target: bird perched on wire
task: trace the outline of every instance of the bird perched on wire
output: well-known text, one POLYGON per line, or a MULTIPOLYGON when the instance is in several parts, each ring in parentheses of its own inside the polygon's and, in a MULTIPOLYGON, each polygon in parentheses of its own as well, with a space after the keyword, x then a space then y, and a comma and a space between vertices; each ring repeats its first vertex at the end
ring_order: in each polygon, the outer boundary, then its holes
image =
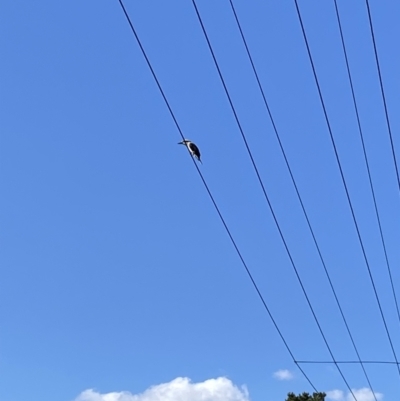
POLYGON ((186 145, 191 155, 196 157, 199 162, 202 163, 200 157, 200 152, 198 147, 194 143, 189 140, 186 139, 181 142, 177 143, 179 144, 186 145))

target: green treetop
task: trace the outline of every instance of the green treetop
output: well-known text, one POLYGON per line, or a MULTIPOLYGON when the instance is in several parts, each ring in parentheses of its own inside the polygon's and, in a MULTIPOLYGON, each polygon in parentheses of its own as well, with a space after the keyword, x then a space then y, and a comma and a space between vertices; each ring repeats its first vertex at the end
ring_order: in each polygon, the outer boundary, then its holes
POLYGON ((314 393, 311 395, 305 392, 296 396, 294 393, 288 393, 288 397, 287 397, 286 401, 325 401, 325 397, 326 395, 327 394, 318 392, 319 393, 314 393))

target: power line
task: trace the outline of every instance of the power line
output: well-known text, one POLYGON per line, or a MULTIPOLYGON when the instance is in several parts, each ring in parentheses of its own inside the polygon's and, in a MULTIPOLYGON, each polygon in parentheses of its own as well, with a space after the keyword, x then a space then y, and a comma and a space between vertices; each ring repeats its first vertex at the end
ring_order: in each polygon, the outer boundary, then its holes
MULTIPOLYGON (((307 375, 297 362, 288 344, 279 328, 268 307, 266 302, 259 289, 242 255, 231 233, 213 196, 198 166, 192 157, 193 163, 196 169, 218 215, 244 268, 250 280, 271 320, 293 361, 311 386, 316 392, 318 391, 307 375)), ((126 10, 122 0, 118 0, 121 7, 144 57, 149 68, 166 105, 182 139, 185 139, 182 131, 179 125, 170 105, 158 79, 138 36, 131 20, 126 10)))
MULTIPOLYGON (((277 140, 282 153, 300 204, 318 254, 338 307, 352 344, 358 358, 361 363, 361 358, 343 311, 334 287, 324 259, 311 224, 298 188, 282 143, 280 137, 277 127, 274 120, 262 85, 250 51, 238 17, 232 0, 229 0, 230 5, 244 45, 255 77, 271 122, 277 140)), ((373 391, 371 383, 367 373, 362 363, 361 366, 368 384, 372 391, 373 391)), ((375 401, 379 401, 376 398, 375 396, 375 401)))
MULTIPOLYGON (((349 193, 341 164, 332 131, 319 83, 309 45, 297 0, 294 0, 300 24, 307 50, 313 73, 324 115, 335 154, 341 177, 352 216, 363 255, 368 271, 371 282, 381 315, 388 338, 395 360, 397 361, 397 357, 396 354, 383 311, 376 288, 362 239, 349 193)), ((398 364, 398 372, 400 377, 400 367, 398 364)))
POLYGON ((388 112, 385 93, 384 89, 379 60, 378 56, 376 43, 371 14, 368 0, 366 0, 366 5, 368 13, 369 24, 370 28, 373 45, 376 64, 378 73, 381 92, 384 108, 386 121, 390 139, 392 153, 396 174, 399 192, 400 190, 400 179, 398 166, 395 151, 390 122, 388 112))
MULTIPOLYGON (((341 364, 361 364, 359 363, 366 364, 390 364, 399 365, 399 362, 389 361, 376 361, 367 360, 363 361, 336 361, 336 363, 341 364)), ((299 364, 331 364, 334 362, 330 361, 311 361, 305 360, 307 361, 295 361, 299 364)))
MULTIPOLYGON (((245 37, 232 0, 229 0, 231 7, 247 53, 249 59, 260 91, 274 130, 277 139, 287 167, 299 201, 308 226, 321 261, 340 312, 350 338, 358 358, 360 362, 361 360, 359 353, 349 327, 336 293, 321 252, 304 205, 296 183, 284 149, 275 123, 262 86, 245 37)), ((367 374, 363 366, 362 367, 366 378, 371 389, 372 387, 367 374)))
MULTIPOLYGON (((273 218, 290 261, 312 314, 328 351, 334 362, 335 360, 334 356, 317 317, 308 296, 295 264, 274 211, 268 196, 254 159, 246 138, 246 136, 240 123, 235 107, 231 98, 214 52, 206 30, 204 25, 195 0, 191 0, 193 5, 213 60, 220 79, 227 97, 243 140, 259 182, 273 218)), ((343 373, 338 365, 336 366, 342 378, 355 400, 356 398, 343 373)))
POLYGON ((341 41, 345 59, 347 72, 349 80, 352 96, 353 103, 355 110, 357 121, 358 129, 360 136, 365 161, 374 205, 376 215, 384 254, 390 280, 393 295, 397 312, 397 316, 400 324, 400 313, 390 266, 385 242, 379 213, 372 179, 365 145, 363 133, 361 125, 357 102, 356 100, 352 77, 349 64, 345 42, 337 3, 337 0, 334 0, 336 14, 341 38, 341 41))

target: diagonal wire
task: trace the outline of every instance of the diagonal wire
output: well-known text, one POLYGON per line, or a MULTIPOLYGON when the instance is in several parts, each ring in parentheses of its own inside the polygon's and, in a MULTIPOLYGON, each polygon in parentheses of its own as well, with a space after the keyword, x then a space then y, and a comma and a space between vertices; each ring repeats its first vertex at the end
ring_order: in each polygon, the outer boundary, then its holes
MULTIPOLYGON (((298 363, 297 363, 293 353, 278 326, 275 320, 250 271, 232 235, 214 198, 197 164, 192 156, 192 160, 197 171, 214 207, 237 254, 250 280, 273 324, 285 346, 293 361, 311 386, 316 392, 318 391, 307 375, 298 363)), ((185 139, 182 131, 158 79, 147 55, 123 3, 122 0, 118 0, 121 7, 127 20, 144 57, 159 90, 182 139, 185 139)))
MULTIPOLYGON (((376 299, 384 325, 390 345, 392 351, 396 362, 398 361, 396 354, 383 311, 372 274, 364 246, 351 200, 341 164, 336 146, 327 112, 323 98, 322 93, 313 60, 304 26, 297 0, 294 0, 300 24, 308 55, 311 65, 321 104, 326 122, 339 169, 341 177, 344 187, 354 223, 361 248, 376 299)), ((399 376, 400 376, 400 366, 397 364, 399 376)))
POLYGON ((362 129, 359 114, 350 68, 347 53, 344 37, 341 24, 339 11, 338 9, 337 0, 334 0, 335 7, 338 24, 340 32, 341 39, 346 65, 352 96, 354 106, 357 119, 358 129, 362 145, 364 157, 367 169, 370 186, 376 215, 382 244, 389 276, 394 299, 397 312, 397 316, 400 323, 400 312, 393 280, 390 266, 385 242, 384 239, 379 212, 378 210, 374 188, 371 175, 362 129))
POLYGON ((376 64, 378 73, 381 92, 384 108, 386 121, 390 139, 392 154, 395 168, 396 172, 398 187, 400 192, 400 179, 398 166, 396 156, 392 134, 390 122, 388 112, 385 93, 384 90, 383 83, 380 66, 374 32, 371 13, 368 0, 366 0, 366 5, 368 13, 369 24, 370 28, 373 45, 376 64))
MULTIPOLYGON (((307 213, 293 174, 277 128, 262 85, 250 51, 244 34, 235 8, 232 0, 229 0, 230 5, 233 13, 248 57, 255 77, 273 128, 276 138, 278 142, 288 170, 300 204, 318 254, 335 299, 343 321, 354 349, 356 353, 357 357, 361 364, 362 369, 369 386, 372 391, 372 385, 365 369, 361 362, 361 358, 357 347, 349 326, 346 319, 334 287, 319 245, 307 213)), ((375 396, 375 401, 379 401, 376 398, 375 396)))
MULTIPOLYGON (((207 43, 220 79, 226 94, 240 132, 254 169, 266 201, 268 205, 284 246, 302 290, 312 314, 322 337, 324 342, 333 361, 335 361, 335 358, 320 324, 299 274, 280 226, 268 196, 254 159, 234 106, 221 71, 206 30, 204 25, 195 0, 191 0, 207 43)), ((336 364, 337 369, 353 397, 357 400, 348 382, 339 366, 336 364)))

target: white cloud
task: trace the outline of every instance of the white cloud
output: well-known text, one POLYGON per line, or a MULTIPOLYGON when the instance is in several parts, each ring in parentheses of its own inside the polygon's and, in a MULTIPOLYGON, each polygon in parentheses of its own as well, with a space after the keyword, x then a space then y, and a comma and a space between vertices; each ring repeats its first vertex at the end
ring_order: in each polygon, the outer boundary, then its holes
POLYGON ((362 388, 358 389, 352 389, 353 395, 354 393, 355 399, 349 391, 345 397, 344 391, 335 389, 327 392, 327 399, 335 401, 345 401, 343 400, 352 401, 375 401, 375 397, 379 401, 383 399, 383 394, 381 393, 375 392, 375 396, 374 398, 374 394, 370 388, 362 388))
POLYGON ((354 400, 361 401, 375 401, 375 397, 378 401, 382 399, 383 398, 383 394, 375 392, 375 396, 374 398, 374 393, 372 392, 370 388, 362 388, 360 389, 352 389, 353 392, 355 397, 355 399, 350 392, 347 396, 347 400, 350 401, 356 401, 354 400))
POLYGON ((293 375, 289 370, 285 369, 283 370, 279 370, 275 372, 274 371, 273 377, 279 380, 289 380, 293 379, 294 376, 293 375))
POLYGON ((340 401, 344 399, 344 392, 341 390, 337 390, 337 389, 335 390, 329 391, 325 394, 327 394, 327 398, 336 401, 340 401))
POLYGON ((91 389, 82 392, 74 401, 250 401, 247 389, 244 387, 240 388, 234 385, 229 379, 222 377, 211 379, 198 383, 191 383, 190 379, 179 377, 168 383, 165 383, 151 387, 141 394, 133 394, 129 392, 114 392, 101 394, 91 389))

